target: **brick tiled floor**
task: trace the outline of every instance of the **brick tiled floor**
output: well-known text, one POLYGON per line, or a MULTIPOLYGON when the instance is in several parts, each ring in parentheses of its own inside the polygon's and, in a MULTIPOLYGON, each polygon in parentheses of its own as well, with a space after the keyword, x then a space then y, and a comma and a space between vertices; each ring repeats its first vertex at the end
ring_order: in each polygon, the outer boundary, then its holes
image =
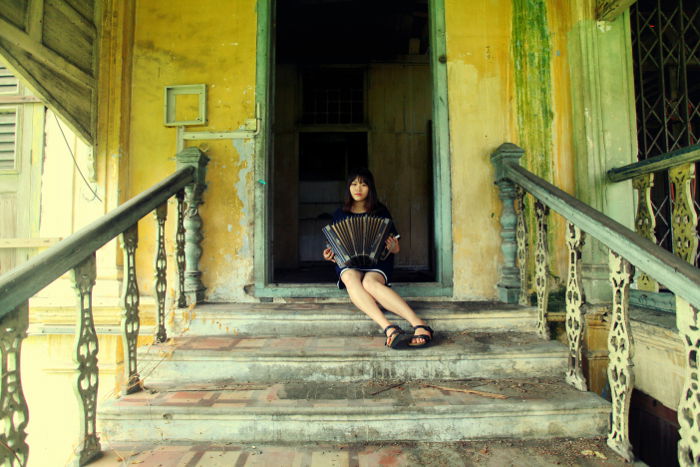
POLYGON ((437 443, 406 443, 346 445, 326 445, 322 444, 289 446, 218 444, 206 444, 175 446, 149 446, 129 445, 105 446, 106 454, 103 458, 91 465, 99 467, 123 465, 137 465, 141 467, 166 467, 171 466, 196 467, 359 467, 394 466, 398 467, 424 465, 447 467, 460 466, 479 466, 496 467, 517 466, 546 467, 558 465, 591 467, 596 466, 611 466, 620 467, 628 465, 605 445, 604 439, 556 439, 543 441, 516 441, 506 440, 475 442, 437 443))

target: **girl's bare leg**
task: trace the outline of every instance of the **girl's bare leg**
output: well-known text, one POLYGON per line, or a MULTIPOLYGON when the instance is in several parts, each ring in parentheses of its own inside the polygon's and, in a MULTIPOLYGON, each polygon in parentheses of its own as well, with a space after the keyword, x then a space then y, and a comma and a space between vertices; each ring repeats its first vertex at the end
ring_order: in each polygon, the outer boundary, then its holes
MULTIPOLYGON (((382 330, 391 325, 391 322, 387 320, 384 314, 378 306, 375 300, 363 286, 363 273, 356 270, 347 270, 341 275, 341 279, 345 285, 352 303, 380 326, 382 330)), ((391 344, 396 336, 388 340, 387 344, 391 344)))
MULTIPOLYGON (((388 310, 402 317, 413 326, 422 325, 426 325, 425 321, 420 318, 405 301, 402 297, 389 287, 385 285, 384 278, 381 274, 374 272, 367 272, 362 280, 362 285, 363 289, 384 307, 388 310)), ((421 335, 429 335, 429 331, 422 329, 417 329, 414 334, 421 335)), ((414 338, 410 343, 414 345, 420 344, 423 340, 414 338)))

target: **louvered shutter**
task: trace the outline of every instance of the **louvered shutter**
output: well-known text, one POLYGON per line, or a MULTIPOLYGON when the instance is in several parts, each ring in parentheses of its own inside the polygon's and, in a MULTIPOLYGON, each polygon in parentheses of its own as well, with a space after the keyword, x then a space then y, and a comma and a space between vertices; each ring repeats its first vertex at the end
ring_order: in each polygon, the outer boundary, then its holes
MULTIPOLYGON (((15 169, 16 149, 17 108, 13 106, 0 106, 0 170, 15 169)), ((0 64, 0 97, 4 95, 17 95, 19 91, 18 86, 18 80, 12 75, 8 69, 0 64)))
POLYGON ((18 93, 18 80, 10 72, 10 71, 1 64, 0 65, 0 95, 13 95, 18 93))
POLYGON ((0 170, 15 169, 16 149, 16 128, 17 112, 15 107, 0 107, 0 170))

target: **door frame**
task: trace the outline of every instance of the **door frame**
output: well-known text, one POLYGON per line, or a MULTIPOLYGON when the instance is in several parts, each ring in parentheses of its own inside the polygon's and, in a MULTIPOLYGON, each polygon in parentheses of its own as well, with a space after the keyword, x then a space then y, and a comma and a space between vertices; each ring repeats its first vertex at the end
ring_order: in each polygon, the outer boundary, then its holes
MULTIPOLYGON (((256 104, 259 109, 261 129, 255 141, 255 193, 254 264, 255 296, 260 297, 344 297, 346 293, 336 288, 334 284, 278 284, 272 282, 273 264, 272 229, 272 202, 274 181, 272 177, 272 121, 274 117, 272 102, 274 85, 273 17, 275 0, 257 0, 256 88, 256 104)), ((449 134, 448 88, 444 0, 429 0, 430 42, 430 64, 432 81, 433 159, 433 170, 434 234, 436 278, 435 282, 421 283, 395 283, 394 287, 401 295, 411 297, 452 296, 453 268, 451 173, 449 134)))

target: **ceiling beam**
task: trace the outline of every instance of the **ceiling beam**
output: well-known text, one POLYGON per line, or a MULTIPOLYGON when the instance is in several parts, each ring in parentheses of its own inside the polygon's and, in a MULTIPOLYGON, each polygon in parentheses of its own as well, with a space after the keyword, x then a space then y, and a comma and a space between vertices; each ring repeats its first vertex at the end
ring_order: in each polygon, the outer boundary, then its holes
POLYGON ((96 84, 95 78, 50 49, 32 39, 29 35, 0 17, 0 37, 5 38, 16 46, 29 53, 39 61, 79 84, 91 88, 95 88, 96 84))
POLYGON ((599 21, 613 21, 621 14, 629 8, 637 0, 596 0, 596 19, 599 21))

